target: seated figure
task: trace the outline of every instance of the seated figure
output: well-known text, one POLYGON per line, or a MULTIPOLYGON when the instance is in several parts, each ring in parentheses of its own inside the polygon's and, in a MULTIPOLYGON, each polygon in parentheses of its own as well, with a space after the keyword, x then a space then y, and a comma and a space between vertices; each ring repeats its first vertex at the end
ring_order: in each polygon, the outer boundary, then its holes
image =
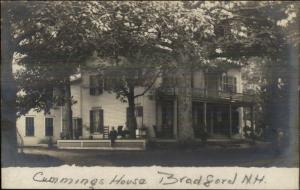
POLYGON ((118 126, 117 131, 117 136, 121 136, 124 137, 125 135, 123 130, 123 126, 118 126))

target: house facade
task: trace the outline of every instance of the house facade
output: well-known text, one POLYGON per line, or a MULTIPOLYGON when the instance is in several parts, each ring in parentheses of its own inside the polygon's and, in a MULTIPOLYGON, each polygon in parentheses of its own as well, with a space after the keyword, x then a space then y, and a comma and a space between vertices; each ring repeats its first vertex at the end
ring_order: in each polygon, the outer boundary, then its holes
MULTIPOLYGON (((251 119, 253 122, 253 109, 250 115, 250 119, 245 119, 244 115, 245 109, 251 110, 253 105, 253 101, 252 97, 243 93, 242 85, 241 68, 236 66, 221 71, 217 70, 200 69, 192 72, 191 82, 192 90, 192 121, 194 130, 195 138, 200 138, 201 131, 205 131, 209 134, 209 138, 243 138, 243 128, 251 119)), ((125 129, 127 125, 128 116, 127 112, 128 104, 124 103, 117 99, 115 94, 108 91, 109 87, 109 83, 103 76, 98 73, 83 71, 80 76, 72 81, 71 89, 71 93, 76 103, 72 106, 74 137, 80 139, 104 139, 104 128, 111 130, 112 127, 125 129)), ((178 140, 178 129, 182 126, 178 126, 178 116, 180 113, 177 107, 177 95, 178 89, 174 83, 174 74, 170 75, 166 74, 156 80, 152 87, 146 94, 135 99, 135 110, 138 129, 147 128, 147 139, 151 140, 164 139, 178 140)), ((50 140, 54 142, 62 137, 66 129, 63 117, 64 108, 59 106, 52 109, 48 115, 31 111, 26 115, 19 118, 17 122, 18 135, 24 145, 36 145, 50 140)), ((137 87, 135 90, 137 94, 143 91, 145 87, 137 87)), ((249 125, 253 125, 252 121, 249 125)))

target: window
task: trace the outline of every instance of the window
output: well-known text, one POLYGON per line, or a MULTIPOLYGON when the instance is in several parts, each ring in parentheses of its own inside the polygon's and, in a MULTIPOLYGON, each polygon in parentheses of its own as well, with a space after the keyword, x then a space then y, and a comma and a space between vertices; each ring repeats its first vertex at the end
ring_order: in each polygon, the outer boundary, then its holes
POLYGON ((90 95, 96 96, 102 94, 103 90, 103 79, 102 75, 91 75, 89 79, 90 83, 90 95))
POLYGON ((82 119, 80 118, 73 118, 73 123, 72 121, 74 133, 75 134, 75 138, 78 139, 81 135, 82 137, 82 119))
POLYGON ((90 110, 90 133, 92 133, 90 134, 99 132, 102 133, 103 131, 104 122, 103 117, 103 109, 96 109, 94 110, 90 110))
MULTIPOLYGON (((135 113, 135 117, 143 117, 143 106, 135 106, 135 111, 134 109, 135 113)), ((129 114, 129 107, 127 107, 126 110, 126 116, 128 122, 129 114)))
POLYGON ((45 136, 53 136, 53 118, 46 118, 45 121, 45 136))
POLYGON ((106 91, 108 91, 112 89, 113 87, 113 81, 111 77, 105 76, 104 79, 103 84, 104 82, 103 87, 103 89, 106 91))
POLYGON ((26 122, 25 126, 26 128, 25 135, 28 136, 34 136, 34 117, 26 117, 26 122))
POLYGON ((143 107, 141 106, 136 106, 135 109, 135 113, 136 117, 143 117, 143 107))
POLYGON ((224 92, 229 92, 236 93, 237 91, 237 81, 236 77, 230 76, 229 76, 226 74, 222 74, 221 81, 221 90, 224 92))

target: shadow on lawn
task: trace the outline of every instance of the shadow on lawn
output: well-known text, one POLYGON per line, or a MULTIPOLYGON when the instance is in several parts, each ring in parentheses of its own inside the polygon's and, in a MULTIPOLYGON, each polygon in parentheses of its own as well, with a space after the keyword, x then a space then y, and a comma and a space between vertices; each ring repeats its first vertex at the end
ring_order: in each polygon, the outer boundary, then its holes
POLYGON ((126 151, 72 150, 67 150, 35 148, 27 148, 27 152, 23 154, 19 154, 17 161, 13 163, 11 162, 2 163, 2 167, 54 167, 66 164, 66 165, 87 166, 111 166, 120 167, 143 166, 165 166, 172 167, 176 166, 183 167, 181 166, 206 167, 238 166, 245 167, 292 167, 299 166, 299 162, 293 155, 287 154, 278 154, 271 149, 253 147, 249 148, 212 148, 208 147, 196 148, 169 148, 163 149, 165 148, 156 149, 158 148, 149 149, 145 151, 126 151), (294 160, 290 160, 291 158, 295 158, 294 160))
POLYGON ((13 159, 10 161, 2 161, 1 163, 2 167, 52 167, 59 166, 64 164, 64 161, 61 160, 57 158, 46 155, 33 154, 19 153, 14 162, 13 159))

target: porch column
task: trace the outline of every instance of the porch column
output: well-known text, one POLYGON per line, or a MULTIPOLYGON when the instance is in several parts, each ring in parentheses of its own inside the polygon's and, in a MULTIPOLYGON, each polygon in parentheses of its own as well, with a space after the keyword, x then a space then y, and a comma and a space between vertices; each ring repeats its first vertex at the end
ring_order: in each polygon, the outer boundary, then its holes
POLYGON ((205 101, 203 104, 203 113, 204 127, 204 128, 207 133, 207 104, 205 101))
POLYGON ((232 132, 232 106, 230 102, 229 107, 229 135, 231 138, 232 132))
POLYGON ((244 107, 243 110, 243 116, 244 128, 247 124, 246 120, 247 121, 246 119, 246 114, 247 116, 246 112, 247 114, 246 110, 247 112, 247 107, 244 107))
POLYGON ((244 121, 243 117, 245 116, 243 114, 244 110, 243 112, 244 108, 243 107, 239 107, 238 109, 239 117, 239 125, 238 123, 239 129, 239 135, 241 136, 242 135, 242 131, 244 123, 244 121))
POLYGON ((162 102, 160 101, 156 101, 156 128, 160 131, 161 131, 162 117, 162 112, 161 108, 162 110, 161 106, 162 102))
POLYGON ((251 128, 254 129, 254 110, 253 106, 250 107, 251 111, 251 128))
POLYGON ((174 111, 173 109, 174 114, 173 125, 173 136, 176 140, 178 137, 178 124, 177 126, 178 122, 178 118, 177 120, 178 116, 178 108, 177 97, 174 101, 174 109, 173 107, 174 111))

